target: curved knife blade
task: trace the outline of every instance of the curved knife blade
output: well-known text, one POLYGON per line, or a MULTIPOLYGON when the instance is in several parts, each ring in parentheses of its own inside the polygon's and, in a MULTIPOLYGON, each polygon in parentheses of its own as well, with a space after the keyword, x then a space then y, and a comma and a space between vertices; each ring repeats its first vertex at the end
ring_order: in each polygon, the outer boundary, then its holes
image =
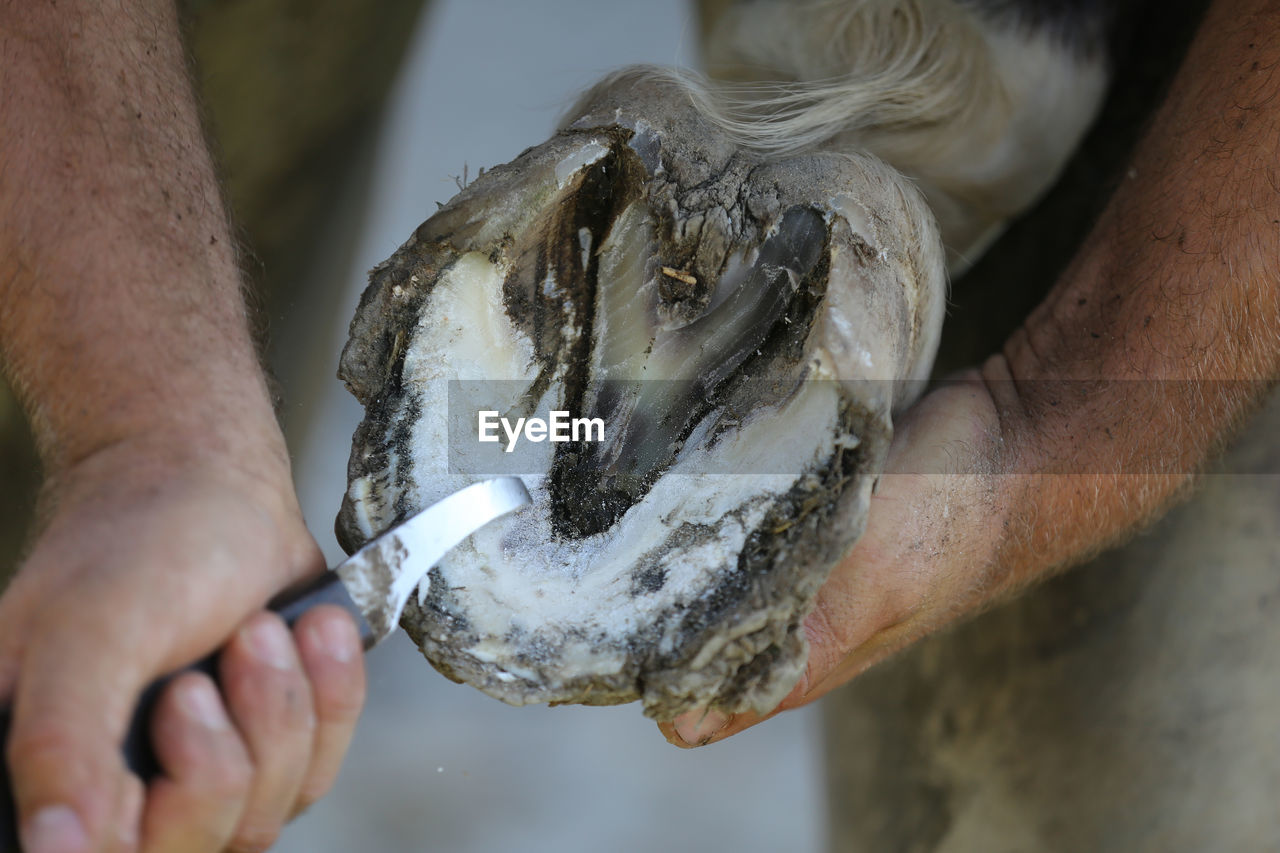
POLYGON ((372 643, 379 642, 394 630, 414 588, 418 588, 419 602, 424 602, 429 586, 428 572, 449 551, 491 521, 532 501, 522 481, 515 477, 502 477, 476 483, 450 495, 371 541, 335 569, 348 594, 363 614, 373 633, 372 643))

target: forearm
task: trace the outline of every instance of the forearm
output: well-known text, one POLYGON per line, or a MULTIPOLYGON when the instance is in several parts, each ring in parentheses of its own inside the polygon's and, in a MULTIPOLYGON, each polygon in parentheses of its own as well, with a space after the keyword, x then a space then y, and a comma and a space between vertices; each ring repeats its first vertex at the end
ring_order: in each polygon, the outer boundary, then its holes
POLYGON ((56 5, 5 3, 0 8, 0 227, 0 354, 31 415, 46 469, 54 474, 104 448, 126 441, 147 440, 157 453, 253 453, 253 463, 287 472, 287 465, 246 319, 235 252, 186 73, 175 12, 170 0, 124 3, 63 0, 56 5))
POLYGON ((983 370, 1000 413, 1008 471, 1029 475, 1005 478, 1008 531, 995 561, 1007 586, 1078 560, 1118 539, 1169 504, 1251 409, 1280 371, 1280 62, 1280 8, 1275 3, 1218 1, 1212 8, 1122 187, 1118 190, 1074 264, 1045 301, 983 370))

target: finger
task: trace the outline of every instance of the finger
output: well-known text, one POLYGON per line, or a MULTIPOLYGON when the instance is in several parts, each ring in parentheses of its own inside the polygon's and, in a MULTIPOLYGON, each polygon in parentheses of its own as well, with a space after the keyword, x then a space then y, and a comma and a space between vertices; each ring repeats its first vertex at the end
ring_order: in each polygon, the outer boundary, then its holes
POLYGON ((917 618, 906 618, 860 639, 856 627, 835 622, 825 606, 831 586, 819 593, 818 607, 806 618, 804 625, 809 651, 805 671, 794 687, 774 709, 766 713, 746 712, 728 715, 715 710, 695 709, 658 726, 667 741, 681 748, 699 747, 724 740, 786 711, 807 705, 846 683, 908 644, 924 631, 917 618))
POLYGON ((302 811, 329 791, 337 777, 339 769, 350 743, 364 702, 366 689, 362 647, 358 631, 350 616, 339 607, 327 606, 315 608, 301 617, 295 627, 298 646, 305 670, 310 680, 316 716, 316 728, 311 764, 303 783, 294 813, 302 811))
POLYGON ((720 741, 786 710, 805 704, 810 700, 807 695, 811 670, 807 669, 797 683, 775 709, 766 714, 752 712, 728 713, 716 709, 700 708, 679 715, 671 721, 659 723, 658 727, 669 743, 681 748, 693 748, 720 741))
POLYGON ((722 741, 782 712, 806 703, 805 700, 793 701, 790 694, 777 708, 765 714, 756 713, 752 711, 728 714, 712 709, 697 709, 678 716, 672 721, 658 724, 660 731, 670 744, 683 748, 694 748, 722 741))
POLYGON ((734 716, 717 710, 703 708, 687 712, 678 716, 672 721, 658 724, 660 729, 671 744, 685 748, 700 746, 710 743, 732 720, 734 716))
POLYGON ((801 706, 818 697, 813 686, 824 678, 829 668, 827 662, 831 657, 831 642, 821 627, 824 623, 818 611, 814 611, 805 622, 806 639, 809 649, 805 670, 790 691, 774 709, 767 713, 744 712, 729 714, 713 709, 696 709, 677 716, 673 721, 658 724, 660 731, 671 744, 683 748, 698 747, 721 741, 787 710, 801 706))
POLYGON ((658 724, 660 730, 669 743, 682 748, 698 747, 722 741, 786 711, 807 705, 869 668, 880 657, 869 657, 861 649, 830 666, 826 663, 827 655, 817 655, 816 659, 824 662, 816 666, 813 654, 802 677, 784 699, 772 710, 763 714, 750 711, 731 714, 726 714, 716 710, 696 709, 678 716, 672 721, 658 724))
POLYGON ((188 673, 175 678, 158 700, 152 726, 153 744, 164 775, 151 782, 142 823, 143 853, 215 853, 223 848, 236 829, 246 801, 252 778, 252 766, 245 746, 223 706, 223 701, 211 679, 201 673, 188 673))
POLYGON ((119 748, 124 725, 142 681, 131 651, 129 630, 112 630, 106 613, 76 612, 69 606, 58 616, 41 623, 42 630, 24 651, 21 663, 24 676, 17 683, 7 752, 24 851, 33 853, 110 849, 120 838, 122 821, 132 817, 121 814, 131 782, 119 748), (119 664, 108 673, 92 665, 105 659, 119 664), (107 637, 121 642, 108 646, 107 637))
POLYGON ((229 845, 231 850, 264 850, 273 843, 297 800, 309 765, 316 726, 310 686, 302 668, 292 636, 279 616, 262 611, 248 619, 224 650, 219 666, 228 707, 246 743, 255 768, 254 778, 245 810, 229 845))

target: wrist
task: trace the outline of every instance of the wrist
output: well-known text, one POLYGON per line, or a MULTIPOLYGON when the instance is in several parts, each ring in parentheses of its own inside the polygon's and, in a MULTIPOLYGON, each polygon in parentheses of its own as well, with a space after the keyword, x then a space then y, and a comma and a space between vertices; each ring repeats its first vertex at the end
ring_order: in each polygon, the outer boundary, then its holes
POLYGON ((162 332, 140 341, 119 341, 107 334, 87 338, 76 357, 62 357, 55 342, 38 370, 16 362, 13 374, 31 424, 44 469, 52 474, 114 444, 153 440, 170 453, 187 448, 234 451, 245 436, 257 445, 262 437, 279 433, 266 383, 246 330, 232 328, 221 332, 204 330, 209 341, 183 356, 170 354, 183 345, 162 332))
POLYGON ((285 529, 301 521, 287 451, 281 431, 273 418, 202 424, 159 422, 98 444, 75 456, 62 457, 60 464, 47 470, 39 501, 39 519, 47 519, 53 512, 77 503, 117 499, 124 494, 141 495, 163 493, 170 485, 202 482, 217 485, 242 495, 245 502, 266 513, 277 527, 285 529))
POLYGON ((1003 587, 1013 590, 1079 563, 1123 541, 1188 492, 1204 456, 1177 424, 1164 421, 1170 413, 1187 409, 1169 399, 1171 394, 1193 388, 1191 382, 1048 378, 996 354, 983 365, 983 378, 997 404, 1005 449, 1003 487, 1008 514, 1002 519, 1004 533, 992 562, 1003 587))

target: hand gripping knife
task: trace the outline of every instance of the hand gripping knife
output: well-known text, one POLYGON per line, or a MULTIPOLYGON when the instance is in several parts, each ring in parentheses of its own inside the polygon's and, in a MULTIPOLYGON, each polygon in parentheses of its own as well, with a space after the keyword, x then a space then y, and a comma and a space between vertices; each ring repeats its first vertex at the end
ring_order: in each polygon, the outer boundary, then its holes
MULTIPOLYGON (((288 593, 270 605, 291 627, 308 609, 324 603, 341 606, 355 618, 366 651, 392 634, 415 587, 421 604, 429 589, 428 572, 452 549, 490 522, 530 502, 529 494, 519 477, 501 477, 472 484, 439 501, 370 542, 336 568, 305 587, 288 593)), ((122 746, 127 766, 145 782, 161 773, 150 740, 150 717, 161 690, 176 673, 157 680, 143 692, 122 746)), ((16 821, 8 768, 0 749, 0 853, 19 852, 16 821)), ((217 679, 217 652, 186 669, 201 671, 217 679)), ((10 713, 8 707, 0 707, 0 746, 7 742, 10 713)))

